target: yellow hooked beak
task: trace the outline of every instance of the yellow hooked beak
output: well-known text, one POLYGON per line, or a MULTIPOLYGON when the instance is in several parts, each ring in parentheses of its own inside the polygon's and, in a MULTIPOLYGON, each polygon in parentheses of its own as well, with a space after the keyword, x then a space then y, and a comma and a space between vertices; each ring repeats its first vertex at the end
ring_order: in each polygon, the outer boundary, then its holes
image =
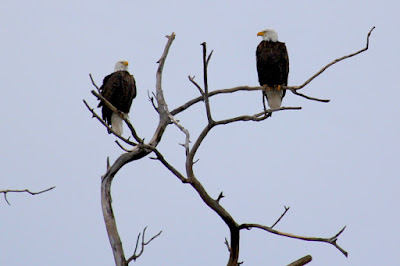
POLYGON ((263 36, 264 34, 264 32, 259 32, 258 31, 257 36, 263 36))
POLYGON ((127 66, 128 65, 128 61, 124 61, 123 64, 123 65, 127 66))

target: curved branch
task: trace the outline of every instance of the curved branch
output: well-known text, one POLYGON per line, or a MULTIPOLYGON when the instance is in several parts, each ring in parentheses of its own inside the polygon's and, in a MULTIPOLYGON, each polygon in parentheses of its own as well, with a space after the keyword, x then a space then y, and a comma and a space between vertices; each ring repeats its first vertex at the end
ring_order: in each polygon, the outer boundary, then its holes
MULTIPOLYGON (((325 66, 319 71, 311 77, 305 82, 302 85, 293 87, 292 86, 291 90, 297 90, 301 89, 311 82, 314 79, 322 73, 328 68, 333 65, 345 59, 352 57, 361 53, 368 50, 369 46, 369 38, 372 32, 375 28, 375 26, 373 26, 369 32, 367 36, 367 40, 365 48, 345 56, 336 59, 325 66)), ((288 90, 291 87, 287 87, 288 90)))
MULTIPOLYGON (((126 164, 134 160, 137 160, 149 154, 153 150, 144 147, 141 145, 136 145, 131 152, 123 153, 107 170, 105 174, 102 178, 101 191, 101 201, 103 216, 114 257, 115 262, 117 266, 126 266, 128 263, 125 257, 120 237, 116 225, 115 217, 114 216, 111 201, 111 187, 112 181, 117 172, 126 164)), ((170 121, 165 111, 166 105, 162 91, 161 80, 162 82, 162 73, 166 57, 167 57, 169 49, 175 37, 173 32, 171 36, 167 36, 168 40, 166 46, 159 62, 159 65, 156 76, 156 95, 158 106, 158 110, 160 117, 159 123, 148 145, 156 147, 161 139, 164 132, 170 121)))
POLYGON ((323 242, 331 244, 337 248, 340 251, 347 257, 348 253, 337 244, 337 239, 341 233, 345 230, 346 226, 341 229, 336 235, 330 238, 310 237, 296 235, 279 231, 267 226, 256 224, 243 224, 239 226, 239 230, 243 229, 247 229, 249 230, 253 228, 256 228, 264 230, 274 234, 291 238, 298 239, 306 241, 323 242))
POLYGON ((189 74, 188 78, 191 83, 192 81, 192 85, 193 83, 194 85, 199 91, 201 95, 204 95, 204 92, 200 86, 194 79, 195 77, 193 76, 192 78, 189 74))

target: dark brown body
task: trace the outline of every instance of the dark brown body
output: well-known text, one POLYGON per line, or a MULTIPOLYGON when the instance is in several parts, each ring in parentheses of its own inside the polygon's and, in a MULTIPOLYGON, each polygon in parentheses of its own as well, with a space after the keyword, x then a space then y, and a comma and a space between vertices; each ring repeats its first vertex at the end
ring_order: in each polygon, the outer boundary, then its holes
MULTIPOLYGON (((261 86, 266 85, 271 87, 279 85, 287 85, 289 69, 289 60, 287 51, 285 43, 280 42, 262 41, 258 46, 256 51, 256 55, 258 76, 259 82, 261 86)), ((285 95, 286 90, 283 90, 282 99, 285 95)))
MULTIPOLYGON (((105 77, 103 81, 103 84, 100 89, 102 96, 108 100, 112 104, 120 111, 124 113, 128 114, 133 100, 136 96, 136 89, 135 78, 126 71, 117 71, 105 77)), ((103 106, 102 111, 102 117, 105 122, 109 125, 111 125, 111 121, 112 111, 100 102, 98 106, 99 107, 103 106)))

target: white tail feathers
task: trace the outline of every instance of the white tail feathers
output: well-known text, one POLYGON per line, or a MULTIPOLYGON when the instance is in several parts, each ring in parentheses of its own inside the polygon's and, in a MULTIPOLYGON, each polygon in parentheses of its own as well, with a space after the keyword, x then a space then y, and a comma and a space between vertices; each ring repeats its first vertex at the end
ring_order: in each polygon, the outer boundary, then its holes
POLYGON ((266 95, 269 107, 272 109, 277 109, 281 107, 282 100, 283 90, 275 91, 277 90, 267 90, 266 93, 266 95))
POLYGON ((122 135, 123 131, 123 122, 122 118, 118 115, 114 113, 113 113, 111 117, 111 123, 113 131, 115 131, 116 134, 121 135, 122 135))

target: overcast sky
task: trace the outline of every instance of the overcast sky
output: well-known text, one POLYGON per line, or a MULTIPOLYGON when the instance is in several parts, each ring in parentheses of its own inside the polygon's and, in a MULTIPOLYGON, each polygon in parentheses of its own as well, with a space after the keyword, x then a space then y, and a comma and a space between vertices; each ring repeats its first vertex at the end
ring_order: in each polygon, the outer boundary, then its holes
MULTIPOLYGON (((241 233, 240 260, 246 265, 285 265, 307 254, 313 255, 312 265, 398 265, 399 229, 399 102, 400 92, 398 83, 400 52, 398 1, 390 1, 189 1, 74 1, 3 1, 0 11, 0 90, 1 94, 0 189, 30 189, 35 192, 56 185, 54 190, 41 195, 9 194, 10 207, 0 198, 0 265, 113 265, 114 261, 105 228, 100 205, 100 177, 105 171, 107 155, 113 162, 122 152, 103 126, 91 116, 81 100, 86 99, 93 108, 98 103, 89 92, 93 89, 88 74, 92 74, 98 85, 120 59, 127 59, 137 82, 138 92, 130 113, 131 120, 140 136, 150 140, 159 118, 148 100, 147 92, 154 92, 156 65, 167 41, 165 35, 175 32, 176 36, 165 65, 163 83, 165 96, 170 110, 199 95, 188 80, 187 75, 195 75, 198 82, 202 80, 201 43, 205 41, 214 52, 209 69, 210 90, 258 84, 254 50, 261 39, 255 35, 264 28, 274 28, 287 46, 290 59, 289 85, 299 85, 330 61, 365 47, 367 32, 375 25, 368 51, 331 67, 301 91, 308 95, 332 100, 327 104, 305 100, 287 92, 283 106, 302 106, 301 111, 283 111, 260 123, 239 123, 217 128, 210 133, 197 153, 196 175, 213 198, 223 191, 226 197, 220 201, 239 223, 257 223, 271 225, 288 205, 291 209, 275 229, 295 234, 330 238, 346 225, 348 226, 337 242, 350 253, 347 259, 331 245, 284 238, 253 229, 241 233)), ((190 185, 184 185, 158 162, 146 158, 123 167, 114 180, 112 188, 113 204, 118 227, 127 257, 133 252, 137 234, 147 225, 148 237, 162 230, 161 236, 152 242, 137 261, 137 265, 225 265, 229 256, 223 238, 229 238, 229 231, 220 218, 205 205, 190 185)), ((211 100, 212 115, 217 119, 262 111, 260 91, 216 97, 211 100)), ((184 151, 180 145, 185 139, 178 129, 169 126, 158 149, 180 170, 184 170, 184 151)), ((201 103, 176 118, 190 131, 193 141, 206 122, 204 107, 201 103)))

